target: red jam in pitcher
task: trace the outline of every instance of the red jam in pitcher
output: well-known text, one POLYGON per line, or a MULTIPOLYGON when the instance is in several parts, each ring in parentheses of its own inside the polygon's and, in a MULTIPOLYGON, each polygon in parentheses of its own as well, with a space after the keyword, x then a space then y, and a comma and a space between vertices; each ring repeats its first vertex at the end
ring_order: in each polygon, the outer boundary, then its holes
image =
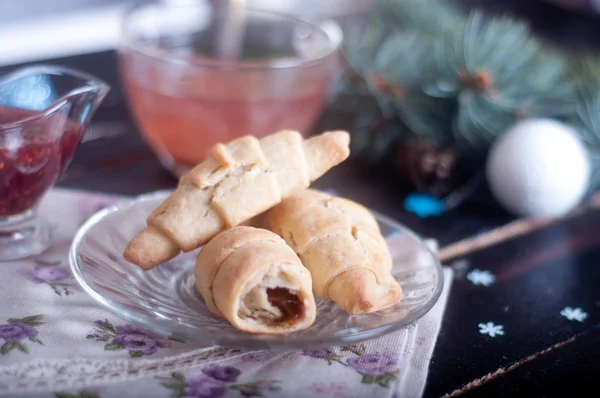
POLYGON ((69 121, 63 113, 59 112, 49 115, 42 115, 34 112, 8 108, 0 106, 0 217, 14 216, 35 207, 43 195, 56 181, 71 159, 82 138, 84 127, 69 121))
POLYGON ((57 181, 76 151, 85 129, 104 98, 109 93, 109 86, 101 80, 86 73, 64 67, 40 64, 12 70, 0 76, 0 262, 30 257, 44 252, 53 242, 53 224, 45 219, 56 215, 39 213, 38 206, 43 196, 57 181))

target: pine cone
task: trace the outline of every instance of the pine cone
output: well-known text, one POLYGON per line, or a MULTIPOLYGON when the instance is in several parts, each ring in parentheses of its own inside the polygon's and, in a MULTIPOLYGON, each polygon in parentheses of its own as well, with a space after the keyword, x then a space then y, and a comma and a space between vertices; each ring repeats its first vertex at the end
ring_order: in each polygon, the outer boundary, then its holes
POLYGON ((396 162, 397 166, 400 170, 405 172, 413 185, 418 192, 425 192, 440 197, 447 195, 454 187, 457 181, 455 170, 456 157, 454 151, 448 148, 439 148, 433 142, 423 139, 419 139, 408 143, 400 147, 397 152, 396 162))

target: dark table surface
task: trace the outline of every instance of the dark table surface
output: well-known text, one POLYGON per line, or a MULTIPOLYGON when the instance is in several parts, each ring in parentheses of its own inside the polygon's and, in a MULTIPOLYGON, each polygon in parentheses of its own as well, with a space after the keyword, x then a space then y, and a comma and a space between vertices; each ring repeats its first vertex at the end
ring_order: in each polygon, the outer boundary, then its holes
MULTIPOLYGON (((518 237, 508 237, 493 245, 474 251, 466 251, 446 262, 455 269, 455 278, 430 368, 425 397, 463 394, 489 397, 504 396, 548 397, 559 395, 559 387, 573 396, 600 396, 600 388, 600 341, 600 210, 589 208, 573 216, 530 231, 518 237), (466 276, 475 269, 486 270, 495 276, 495 282, 489 286, 473 284, 466 276), (479 324, 488 322, 503 326, 504 335, 491 336, 480 333, 479 324), (579 308, 588 315, 582 322, 568 319, 560 313, 566 307, 579 308)), ((137 132, 121 91, 114 52, 107 52, 55 60, 51 62, 87 71, 111 83, 112 91, 98 112, 84 141, 59 186, 131 195, 175 186, 176 180, 163 169, 137 132)), ((392 176, 372 173, 357 159, 352 159, 333 170, 317 182, 317 188, 333 188, 341 195, 351 198, 400 221, 424 236, 436 238, 443 247, 471 236, 485 233, 513 220, 497 208, 467 202, 462 206, 439 217, 420 218, 403 210, 404 190, 392 176)), ((324 114, 320 126, 343 124, 350 116, 343 107, 332 105, 324 114)), ((12 68, 2 68, 1 73, 12 68)))

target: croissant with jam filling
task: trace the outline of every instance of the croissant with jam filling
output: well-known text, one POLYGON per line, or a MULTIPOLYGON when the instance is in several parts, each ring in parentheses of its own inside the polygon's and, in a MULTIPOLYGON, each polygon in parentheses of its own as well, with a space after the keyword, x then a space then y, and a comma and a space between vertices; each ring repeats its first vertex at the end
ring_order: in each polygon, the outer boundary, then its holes
POLYGON ((356 202, 308 189, 286 199, 263 215, 258 223, 281 236, 294 250, 311 273, 315 293, 318 297, 331 300, 351 314, 361 314, 382 310, 399 302, 402 297, 402 289, 391 274, 392 259, 376 220, 366 208, 356 202))
POLYGON ((312 291, 312 281, 309 271, 305 268, 296 254, 279 236, 267 230, 244 226, 238 226, 220 233, 204 246, 198 257, 195 268, 196 287, 203 297, 209 310, 215 315, 225 318, 236 328, 244 331, 256 333, 281 334, 305 329, 314 322, 316 314, 315 300, 312 291))

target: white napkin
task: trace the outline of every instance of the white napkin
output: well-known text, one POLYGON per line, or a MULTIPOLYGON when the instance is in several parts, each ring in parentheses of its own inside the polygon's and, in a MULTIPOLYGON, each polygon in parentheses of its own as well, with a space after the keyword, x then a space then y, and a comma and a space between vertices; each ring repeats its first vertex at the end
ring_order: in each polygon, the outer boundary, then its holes
POLYGON ((441 297, 432 310, 413 325, 384 337, 357 345, 318 350, 277 354, 266 351, 250 353, 217 347, 202 347, 192 343, 174 341, 124 321, 102 307, 80 289, 69 270, 67 256, 72 237, 81 223, 96 211, 122 198, 69 190, 53 189, 42 203, 41 212, 56 225, 56 242, 50 250, 38 258, 2 263, 3 276, 0 280, 0 396, 105 398, 110 397, 215 397, 257 396, 302 397, 309 396, 332 397, 419 397, 424 389, 428 368, 452 281, 451 270, 445 269, 445 287, 441 297))

